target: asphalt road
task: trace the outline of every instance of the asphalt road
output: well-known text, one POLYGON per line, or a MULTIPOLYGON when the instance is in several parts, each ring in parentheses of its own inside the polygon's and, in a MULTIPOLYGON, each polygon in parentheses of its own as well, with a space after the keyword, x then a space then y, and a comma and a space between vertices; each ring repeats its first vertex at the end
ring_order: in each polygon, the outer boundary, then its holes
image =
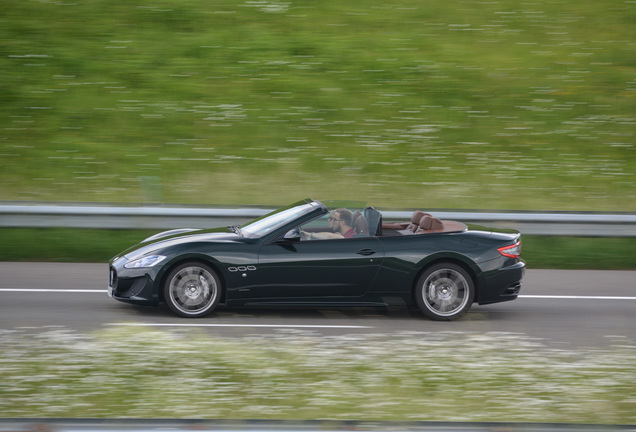
POLYGON ((138 307, 118 302, 107 297, 108 266, 104 264, 6 263, 0 263, 0 329, 32 329, 36 331, 60 326, 78 331, 87 332, 115 325, 139 326, 196 326, 214 334, 230 337, 274 332, 281 328, 301 329, 327 335, 359 333, 391 333, 407 331, 428 332, 510 332, 533 338, 551 347, 576 348, 602 348, 636 341, 636 271, 592 271, 528 270, 520 297, 515 301, 485 306, 474 306, 463 319, 450 323, 429 321, 417 312, 403 308, 385 309, 360 309, 296 310, 276 309, 220 310, 203 319, 183 319, 175 317, 164 307, 154 308, 138 307))

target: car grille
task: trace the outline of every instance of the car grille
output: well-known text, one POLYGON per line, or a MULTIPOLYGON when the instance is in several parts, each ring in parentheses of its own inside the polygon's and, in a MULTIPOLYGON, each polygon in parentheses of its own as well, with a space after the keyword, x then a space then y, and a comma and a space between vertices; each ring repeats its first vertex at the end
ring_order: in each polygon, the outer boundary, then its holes
POLYGON ((117 286, 117 282, 118 278, 116 270, 111 266, 110 269, 109 286, 112 288, 116 288, 117 286))

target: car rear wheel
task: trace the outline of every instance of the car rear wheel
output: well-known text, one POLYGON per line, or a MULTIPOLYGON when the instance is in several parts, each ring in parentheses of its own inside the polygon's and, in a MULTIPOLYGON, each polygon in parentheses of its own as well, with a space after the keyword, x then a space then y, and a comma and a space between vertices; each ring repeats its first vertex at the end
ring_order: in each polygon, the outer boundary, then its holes
POLYGON ((474 298, 474 283, 470 275, 460 266, 450 263, 441 263, 428 268, 419 278, 415 291, 416 302, 421 311, 430 319, 440 321, 450 321, 458 318, 470 308, 474 298))
POLYGON ((219 302, 221 295, 221 286, 220 281, 216 273, 208 266, 201 263, 192 262, 180 265, 171 271, 166 279, 164 287, 164 297, 169 308, 178 315, 184 317, 203 317, 215 309, 219 302))

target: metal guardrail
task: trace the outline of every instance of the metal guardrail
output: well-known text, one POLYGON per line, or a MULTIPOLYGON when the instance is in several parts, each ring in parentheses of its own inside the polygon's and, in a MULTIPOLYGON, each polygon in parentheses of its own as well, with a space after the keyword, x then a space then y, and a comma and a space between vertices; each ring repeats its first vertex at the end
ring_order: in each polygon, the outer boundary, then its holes
POLYGON ((294 421, 260 420, 239 421, 217 420, 155 420, 147 419, 143 420, 127 419, 116 420, 110 419, 0 419, 0 432, 147 432, 162 431, 235 432, 239 431, 262 432, 348 432, 352 431, 371 432, 448 432, 452 431, 477 432, 507 431, 512 432, 575 432, 636 431, 636 425, 570 424, 547 423, 467 422, 416 422, 348 421, 294 421))
MULTIPOLYGON (((85 205, 45 204, 20 204, 0 204, 0 227, 53 227, 131 229, 168 229, 181 227, 206 228, 244 223, 272 211, 273 209, 252 207, 234 208, 213 208, 154 206, 128 207, 89 204, 85 205)), ((636 214, 617 213, 613 214, 556 212, 544 213, 520 213, 441 211, 429 210, 430 213, 439 218, 519 230, 525 234, 542 235, 636 237, 636 214)), ((385 220, 410 220, 411 211, 400 211, 386 210, 381 212, 385 220)))

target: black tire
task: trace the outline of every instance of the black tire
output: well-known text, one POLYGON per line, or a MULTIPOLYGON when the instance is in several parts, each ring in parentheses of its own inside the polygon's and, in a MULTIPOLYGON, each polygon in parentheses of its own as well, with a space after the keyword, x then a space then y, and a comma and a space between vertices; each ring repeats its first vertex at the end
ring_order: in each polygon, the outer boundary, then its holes
POLYGON ((171 271, 166 278, 164 284, 164 298, 169 308, 176 314, 183 317, 193 318, 206 316, 216 308, 220 300, 222 287, 219 278, 214 270, 207 265, 197 262, 188 262, 178 266, 171 271))
POLYGON ((461 317, 472 305, 475 293, 474 282, 469 274, 460 266, 450 263, 439 263, 425 270, 419 278, 415 290, 415 300, 422 313, 432 320, 441 321, 450 321, 461 317))

